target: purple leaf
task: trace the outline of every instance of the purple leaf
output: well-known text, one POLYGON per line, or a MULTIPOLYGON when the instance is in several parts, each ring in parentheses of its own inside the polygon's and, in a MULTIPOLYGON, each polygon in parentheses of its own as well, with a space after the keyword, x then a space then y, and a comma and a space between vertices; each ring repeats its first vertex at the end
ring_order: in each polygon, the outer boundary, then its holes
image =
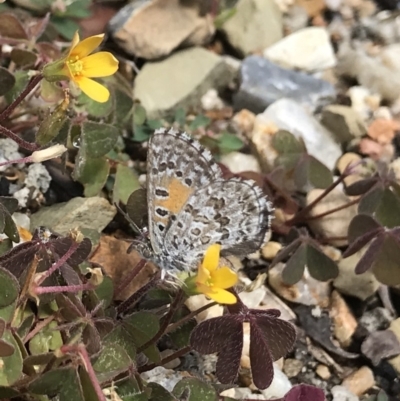
POLYGON ((226 315, 221 317, 212 318, 205 321, 196 326, 192 332, 190 338, 190 346, 202 354, 209 354, 221 351, 231 337, 235 336, 235 332, 240 332, 241 336, 243 335, 243 323, 234 316, 230 315, 226 315))
POLYGON ((273 360, 274 361, 284 356, 292 349, 296 339, 296 330, 292 324, 284 320, 273 317, 265 316, 256 316, 256 322, 267 342, 268 347, 273 360))
POLYGON ((294 386, 285 396, 283 400, 286 401, 325 401, 325 396, 323 390, 313 386, 304 384, 299 384, 301 385, 294 386))
POLYGON ((265 389, 271 384, 274 375, 273 366, 273 361, 266 338, 261 330, 255 321, 251 321, 250 324, 250 359, 252 375, 254 384, 260 389, 265 389))
POLYGON ((367 250, 358 262, 355 268, 355 273, 360 274, 364 273, 370 269, 375 261, 375 259, 381 248, 383 244, 385 239, 385 235, 381 235, 372 242, 367 250))
POLYGON ((218 354, 218 358, 216 366, 216 375, 218 379, 221 383, 226 384, 234 382, 237 376, 239 369, 243 346, 243 324, 240 322, 236 322, 241 325, 233 329, 232 333, 227 337, 226 343, 223 347, 218 354))

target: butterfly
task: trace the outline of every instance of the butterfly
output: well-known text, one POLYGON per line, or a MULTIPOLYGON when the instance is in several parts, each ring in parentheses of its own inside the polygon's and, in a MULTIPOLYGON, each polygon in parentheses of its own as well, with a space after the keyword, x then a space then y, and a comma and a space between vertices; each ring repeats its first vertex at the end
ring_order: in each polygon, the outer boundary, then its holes
POLYGON ((147 183, 148 239, 138 249, 142 256, 151 260, 163 270, 168 272, 195 271, 210 244, 220 243, 222 256, 235 255, 242 257, 259 249, 262 245, 271 224, 273 209, 272 205, 254 181, 237 178, 224 179, 221 169, 212 157, 211 153, 197 141, 185 133, 172 129, 157 129, 149 140, 147 159, 147 183))

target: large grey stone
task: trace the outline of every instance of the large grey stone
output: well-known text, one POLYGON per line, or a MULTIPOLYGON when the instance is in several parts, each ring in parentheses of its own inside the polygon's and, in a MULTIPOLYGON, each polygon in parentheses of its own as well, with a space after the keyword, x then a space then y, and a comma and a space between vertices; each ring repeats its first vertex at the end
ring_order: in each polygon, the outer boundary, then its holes
POLYGON ((277 4, 274 0, 239 0, 236 6, 236 13, 223 24, 222 30, 226 35, 229 42, 237 51, 243 55, 247 55, 264 49, 281 39, 283 35, 283 31, 282 14, 277 4))
POLYGON ((94 230, 100 233, 111 221, 116 213, 116 208, 107 201, 109 200, 99 197, 94 197, 86 198, 76 197, 67 202, 52 205, 48 207, 44 207, 31 216, 31 232, 39 226, 44 226, 51 229, 60 234, 64 235, 68 234, 71 229, 82 228, 94 230))
POLYGON ((241 68, 241 84, 238 92, 234 98, 234 105, 236 109, 241 109, 245 108, 257 113, 263 112, 269 105, 282 98, 287 98, 292 99, 313 109, 333 98, 335 95, 334 87, 326 81, 315 78, 304 73, 293 71, 281 67, 260 56, 253 55, 246 58, 243 62, 241 68))
POLYGON ((200 109, 202 96, 211 88, 221 89, 229 84, 234 77, 234 69, 225 62, 223 58, 203 48, 196 47, 177 52, 165 60, 146 63, 135 80, 135 98, 139 100, 147 112, 149 118, 159 118, 173 115, 178 108, 190 109, 200 109))

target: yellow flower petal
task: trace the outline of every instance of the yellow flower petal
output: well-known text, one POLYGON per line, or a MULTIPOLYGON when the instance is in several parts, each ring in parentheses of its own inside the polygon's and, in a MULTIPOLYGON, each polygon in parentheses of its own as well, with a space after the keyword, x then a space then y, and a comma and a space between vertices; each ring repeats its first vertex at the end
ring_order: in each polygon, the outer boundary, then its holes
POLYGON ((196 283, 199 283, 204 284, 209 280, 210 276, 210 272, 201 265, 200 265, 198 269, 198 272, 196 278, 196 283))
POLYGON ((218 288, 216 289, 213 288, 211 292, 205 293, 206 296, 221 304, 234 304, 237 302, 237 298, 231 293, 223 289, 218 288))
POLYGON ((73 80, 85 94, 94 100, 98 102, 102 103, 106 102, 109 98, 110 94, 109 90, 104 86, 97 82, 91 79, 82 76, 80 77, 75 77, 73 80))
POLYGON ((107 52, 100 52, 93 54, 86 57, 82 60, 83 64, 82 74, 87 77, 104 77, 109 76, 115 73, 118 69, 118 61, 111 53, 107 52))
POLYGON ((70 56, 71 53, 75 47, 76 47, 80 40, 79 33, 77 30, 74 35, 72 40, 71 45, 68 52, 68 56, 70 56))
POLYGON ((211 274, 211 277, 213 285, 222 289, 225 289, 233 287, 237 282, 238 278, 237 274, 227 267, 225 266, 218 269, 211 274))
POLYGON ((220 244, 212 244, 207 250, 204 257, 202 265, 210 272, 216 270, 218 266, 220 249, 221 248, 220 244))
POLYGON ((76 57, 79 59, 81 59, 85 57, 91 53, 100 45, 103 40, 104 36, 104 34, 100 34, 98 35, 92 36, 85 39, 72 48, 69 54, 70 57, 76 57))

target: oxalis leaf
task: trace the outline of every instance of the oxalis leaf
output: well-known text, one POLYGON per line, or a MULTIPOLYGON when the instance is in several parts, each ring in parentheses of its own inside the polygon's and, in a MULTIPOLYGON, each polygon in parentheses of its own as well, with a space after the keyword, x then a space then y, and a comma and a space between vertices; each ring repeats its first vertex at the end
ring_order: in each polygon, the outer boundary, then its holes
POLYGON ((103 156, 107 154, 114 146, 118 138, 119 130, 115 127, 107 124, 90 121, 86 121, 82 123, 82 144, 85 148, 86 155, 91 158, 98 158, 103 156))

